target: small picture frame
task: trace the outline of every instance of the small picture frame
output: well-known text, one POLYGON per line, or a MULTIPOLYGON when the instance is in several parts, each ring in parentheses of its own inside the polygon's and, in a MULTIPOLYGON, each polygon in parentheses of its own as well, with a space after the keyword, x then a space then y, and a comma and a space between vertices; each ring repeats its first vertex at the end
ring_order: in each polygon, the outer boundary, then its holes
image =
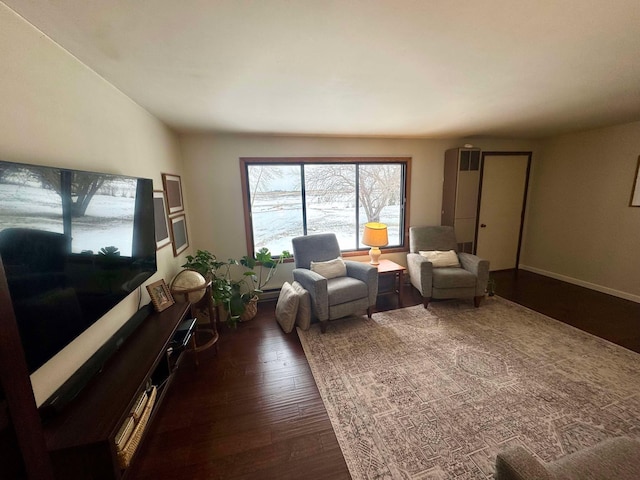
POLYGON ((184 211, 184 209, 182 189, 180 176, 170 174, 162 173, 162 177, 163 185, 167 200, 167 208, 169 215, 184 211))
POLYGON ((635 177, 631 195, 630 204, 629 206, 634 207, 640 207, 640 155, 638 161, 636 168, 635 177))
POLYGON ((154 216, 155 228, 156 250, 159 250, 171 242, 165 197, 164 191, 154 189, 153 194, 154 216))
POLYGON ((176 257, 182 253, 189 246, 188 239, 186 221, 186 214, 181 214, 170 218, 171 233, 173 245, 174 257, 176 257))
POLYGON ((159 280, 146 286, 148 292, 155 310, 161 312, 175 303, 175 301, 170 291, 168 286, 163 279, 159 280))

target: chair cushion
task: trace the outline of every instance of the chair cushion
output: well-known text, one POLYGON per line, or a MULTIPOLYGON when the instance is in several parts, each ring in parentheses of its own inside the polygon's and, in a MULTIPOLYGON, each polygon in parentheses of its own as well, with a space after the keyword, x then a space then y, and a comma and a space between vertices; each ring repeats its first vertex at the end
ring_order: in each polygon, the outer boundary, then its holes
POLYGON ((477 278, 474 274, 461 268, 449 267, 443 268, 434 268, 432 274, 432 280, 433 288, 443 289, 462 288, 474 288, 476 284, 477 278))
POLYGON ((330 306, 341 304, 368 297, 368 289, 365 283, 355 278, 343 276, 345 277, 340 277, 329 279, 327 283, 327 288, 330 306))
POLYGON ((295 324, 303 330, 307 330, 310 326, 311 314, 311 306, 309 293, 298 281, 294 281, 292 285, 299 297, 299 301, 295 324))
POLYGON ((434 268, 449 267, 460 267, 459 258, 454 250, 442 251, 435 250, 433 251, 419 251, 419 254, 424 257, 431 262, 434 268))
POLYGON ((310 270, 315 272, 319 274, 328 279, 346 276, 346 266, 342 258, 340 257, 327 261, 320 262, 310 261, 310 270))
POLYGON ((296 319, 299 301, 299 297, 296 291, 290 283, 286 282, 282 286, 276 306, 276 318, 285 333, 290 333, 293 329, 296 319))

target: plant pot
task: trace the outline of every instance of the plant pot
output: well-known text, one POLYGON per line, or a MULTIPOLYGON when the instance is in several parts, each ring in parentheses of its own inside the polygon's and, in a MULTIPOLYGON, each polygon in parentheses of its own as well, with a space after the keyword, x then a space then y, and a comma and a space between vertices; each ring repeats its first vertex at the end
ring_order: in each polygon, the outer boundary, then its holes
POLYGON ((248 303, 246 304, 244 312, 240 316, 239 320, 242 322, 248 321, 252 319, 256 316, 257 312, 258 304, 258 296, 254 295, 248 303))
POLYGON ((227 322, 228 317, 228 313, 225 309, 223 305, 219 304, 215 306, 217 311, 218 322, 227 322))

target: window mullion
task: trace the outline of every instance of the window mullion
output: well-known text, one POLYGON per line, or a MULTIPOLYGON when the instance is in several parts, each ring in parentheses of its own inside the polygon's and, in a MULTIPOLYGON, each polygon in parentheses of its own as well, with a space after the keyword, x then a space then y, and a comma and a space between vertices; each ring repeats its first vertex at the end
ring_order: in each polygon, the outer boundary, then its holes
POLYGON ((356 211, 355 212, 356 234, 356 243, 355 248, 358 249, 360 245, 359 234, 360 229, 359 210, 359 203, 360 199, 359 194, 359 189, 360 185, 359 178, 359 164, 355 163, 355 207, 356 211))
POLYGON ((304 167, 304 163, 300 163, 301 187, 302 212, 303 222, 303 235, 307 236, 307 210, 306 195, 305 174, 304 167))

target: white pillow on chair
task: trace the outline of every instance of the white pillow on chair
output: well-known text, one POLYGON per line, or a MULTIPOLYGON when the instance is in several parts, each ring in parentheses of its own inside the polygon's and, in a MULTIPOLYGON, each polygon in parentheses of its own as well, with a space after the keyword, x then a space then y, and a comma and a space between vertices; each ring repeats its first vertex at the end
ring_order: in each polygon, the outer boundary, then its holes
POLYGON ((346 276, 346 265, 341 257, 331 260, 322 262, 318 262, 310 261, 310 270, 315 272, 328 279, 339 277, 346 276))
POLYGON ((460 267, 458 256, 454 250, 447 251, 419 251, 419 254, 424 257, 431 262, 434 268, 453 267, 460 267))

